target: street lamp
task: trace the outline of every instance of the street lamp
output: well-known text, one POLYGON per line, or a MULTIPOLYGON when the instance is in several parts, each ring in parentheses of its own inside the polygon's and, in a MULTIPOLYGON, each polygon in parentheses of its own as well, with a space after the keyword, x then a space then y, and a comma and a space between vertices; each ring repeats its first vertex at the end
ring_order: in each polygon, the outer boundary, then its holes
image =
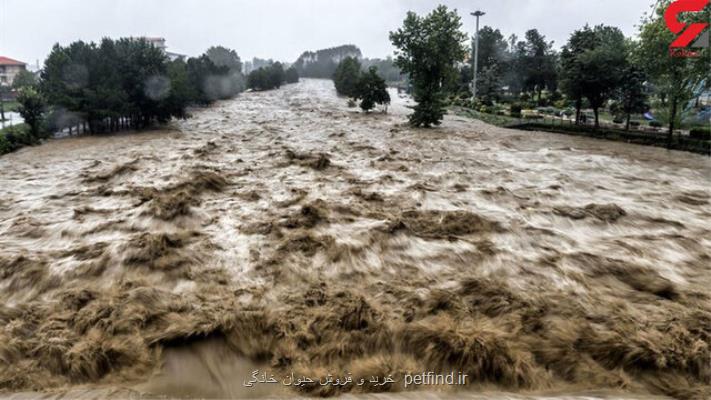
POLYGON ((476 12, 471 13, 471 15, 476 17, 476 26, 475 47, 475 51, 473 63, 473 69, 472 92, 473 96, 471 101, 475 101, 477 96, 477 89, 478 67, 478 59, 479 37, 479 18, 485 15, 485 13, 481 11, 477 10, 476 12))

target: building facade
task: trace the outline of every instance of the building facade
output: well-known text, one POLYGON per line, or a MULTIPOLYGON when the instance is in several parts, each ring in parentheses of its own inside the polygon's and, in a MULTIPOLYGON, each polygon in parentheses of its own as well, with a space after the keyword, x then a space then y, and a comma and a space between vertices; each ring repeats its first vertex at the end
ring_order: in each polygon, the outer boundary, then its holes
POLYGON ((177 53, 171 52, 167 50, 166 39, 161 37, 144 37, 140 38, 152 45, 156 48, 161 50, 172 62, 178 59, 183 59, 183 60, 187 58, 187 56, 177 53))
POLYGON ((26 70, 26 64, 22 62, 6 57, 0 55, 0 85, 5 86, 11 86, 14 80, 16 75, 22 71, 26 70))

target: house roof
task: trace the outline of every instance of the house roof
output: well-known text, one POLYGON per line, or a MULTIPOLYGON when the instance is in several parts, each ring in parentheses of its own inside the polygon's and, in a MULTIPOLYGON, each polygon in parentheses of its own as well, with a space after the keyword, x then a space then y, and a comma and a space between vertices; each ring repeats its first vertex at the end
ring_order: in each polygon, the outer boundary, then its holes
POLYGON ((0 56, 0 65, 11 66, 24 66, 27 64, 7 57, 1 56, 0 56))

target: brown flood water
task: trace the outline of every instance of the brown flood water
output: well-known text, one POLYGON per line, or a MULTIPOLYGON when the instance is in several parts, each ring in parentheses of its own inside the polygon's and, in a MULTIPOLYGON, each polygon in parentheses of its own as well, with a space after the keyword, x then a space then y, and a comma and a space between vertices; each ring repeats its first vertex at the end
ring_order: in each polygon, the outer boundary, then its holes
POLYGON ((409 129, 404 101, 396 96, 389 114, 362 115, 345 107, 329 81, 306 80, 277 91, 249 94, 194 112, 194 117, 162 131, 57 140, 0 158, 0 398, 278 398, 304 396, 387 399, 594 399, 711 398, 711 158, 698 155, 562 135, 506 130, 451 116, 436 130, 409 129), (387 385, 243 385, 257 368, 280 377, 293 373, 314 380, 349 374, 353 380, 392 377, 387 385), (467 386, 403 386, 407 373, 467 373, 467 386))

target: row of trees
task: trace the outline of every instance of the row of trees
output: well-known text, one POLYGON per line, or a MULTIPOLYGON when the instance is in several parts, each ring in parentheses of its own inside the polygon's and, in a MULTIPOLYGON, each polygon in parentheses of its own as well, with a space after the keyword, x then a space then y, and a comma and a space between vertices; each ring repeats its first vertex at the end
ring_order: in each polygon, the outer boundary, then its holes
POLYGON ((270 90, 280 88, 282 84, 286 83, 290 84, 299 82, 299 75, 297 70, 293 67, 291 67, 285 71, 282 64, 278 62, 276 62, 268 66, 261 67, 249 73, 247 80, 247 85, 250 90, 257 91, 270 90))
POLYGON ((355 58, 351 57, 347 57, 338 64, 333 76, 333 80, 338 94, 360 102, 359 106, 365 111, 368 112, 376 107, 376 105, 386 105, 390 104, 390 98, 385 80, 380 75, 376 66, 370 66, 367 71, 363 71, 361 63, 355 58))
POLYGON ((128 38, 114 40, 106 38, 99 44, 77 41, 65 47, 56 44, 46 61, 41 74, 37 92, 53 109, 49 119, 49 130, 55 130, 82 124, 92 133, 114 131, 124 128, 142 128, 155 121, 164 122, 172 118, 186 118, 186 106, 193 104, 207 104, 215 100, 231 98, 245 89, 241 60, 235 51, 221 47, 213 47, 200 57, 170 61, 162 51, 143 40, 128 38))
MULTIPOLYGON (((479 31, 479 52, 478 99, 489 105, 504 98, 534 102, 539 106, 549 105, 553 102, 564 102, 576 108, 576 121, 580 121, 581 109, 588 106, 593 109, 596 126, 599 126, 599 111, 605 106, 618 115, 624 115, 628 126, 632 115, 649 110, 651 106, 666 111, 670 134, 679 123, 679 109, 704 88, 709 88, 708 67, 711 54, 708 48, 698 51, 695 57, 675 57, 669 54, 669 47, 676 37, 667 27, 662 14, 672 0, 659 0, 654 11, 643 19, 638 40, 627 39, 618 28, 603 25, 592 27, 586 26, 574 32, 560 52, 535 29, 527 31, 522 41, 514 35, 507 38, 497 29, 485 27, 479 31)), ((462 63, 471 50, 466 47, 467 36, 461 32, 461 20, 457 13, 441 6, 424 17, 409 12, 400 30, 389 33, 396 50, 395 64, 410 77, 415 99, 418 103, 410 121, 417 126, 438 125, 444 114, 445 98, 449 95, 470 96, 469 87, 473 77, 471 64, 462 63)), ((683 15, 683 20, 709 20, 709 6, 702 13, 683 15)))

